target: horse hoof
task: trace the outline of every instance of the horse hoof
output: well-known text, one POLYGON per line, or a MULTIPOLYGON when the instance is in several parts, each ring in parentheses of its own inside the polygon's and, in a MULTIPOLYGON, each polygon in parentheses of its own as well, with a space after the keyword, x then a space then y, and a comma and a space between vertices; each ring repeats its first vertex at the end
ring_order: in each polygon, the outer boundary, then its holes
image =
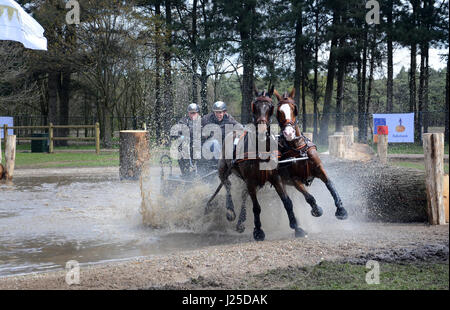
POLYGON ((227 220, 231 222, 235 220, 236 216, 235 212, 232 210, 227 210, 226 216, 227 220))
POLYGON ((307 236, 306 230, 305 232, 304 230, 300 228, 296 228, 295 231, 295 237, 298 237, 296 238, 300 237, 302 238, 307 236))
POLYGON ((343 220, 347 219, 348 215, 346 210, 344 209, 346 208, 341 207, 339 208, 337 208, 335 215, 337 219, 343 220))
POLYGON ((238 224, 236 227, 236 231, 240 233, 243 233, 245 230, 245 226, 242 224, 238 224))
POLYGON ((317 217, 319 217, 323 215, 323 211, 321 207, 317 206, 314 208, 312 208, 311 212, 312 216, 317 217))
POLYGON ((258 241, 264 241, 265 237, 265 234, 262 229, 256 229, 255 227, 253 234, 255 240, 258 241))

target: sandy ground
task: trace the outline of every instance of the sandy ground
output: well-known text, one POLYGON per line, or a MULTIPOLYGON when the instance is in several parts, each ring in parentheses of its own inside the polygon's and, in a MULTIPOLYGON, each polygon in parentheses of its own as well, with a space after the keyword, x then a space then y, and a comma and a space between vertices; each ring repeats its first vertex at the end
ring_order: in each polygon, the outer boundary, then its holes
POLYGON ((347 230, 338 230, 334 233, 314 233, 305 238, 297 239, 288 236, 283 240, 277 240, 210 247, 167 255, 159 255, 108 264, 85 266, 80 266, 80 284, 69 286, 65 281, 66 271, 61 271, 0 278, 0 289, 154 289, 162 288, 215 289, 246 288, 241 285, 248 277, 278 268, 314 265, 323 261, 353 260, 362 263, 370 259, 382 261, 448 260, 449 226, 430 226, 423 224, 401 224, 363 223, 357 229, 347 230), (191 281, 196 279, 202 279, 202 281, 191 281))

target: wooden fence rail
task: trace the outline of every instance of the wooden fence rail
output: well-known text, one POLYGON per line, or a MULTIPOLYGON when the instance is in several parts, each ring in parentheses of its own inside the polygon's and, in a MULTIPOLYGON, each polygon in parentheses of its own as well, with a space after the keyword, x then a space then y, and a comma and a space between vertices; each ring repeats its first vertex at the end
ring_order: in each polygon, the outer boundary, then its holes
POLYGON ((96 150, 96 154, 100 154, 100 133, 99 124, 98 122, 94 125, 54 125, 51 123, 47 126, 9 126, 6 124, 4 124, 4 137, 5 145, 8 137, 7 130, 10 129, 48 129, 49 137, 17 137, 16 140, 49 140, 49 153, 53 153, 54 149, 54 141, 61 140, 82 140, 84 141, 95 140, 96 150), (95 137, 54 137, 54 132, 53 132, 55 128, 67 128, 71 129, 88 128, 95 128, 95 137))

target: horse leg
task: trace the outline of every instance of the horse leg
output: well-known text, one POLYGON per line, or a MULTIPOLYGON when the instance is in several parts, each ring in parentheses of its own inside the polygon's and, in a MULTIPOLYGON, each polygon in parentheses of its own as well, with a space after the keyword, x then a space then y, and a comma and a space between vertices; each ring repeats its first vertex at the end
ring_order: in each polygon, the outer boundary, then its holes
POLYGON ((318 217, 322 216, 323 212, 322 208, 316 204, 316 200, 315 199, 306 189, 303 183, 297 180, 294 183, 295 188, 303 194, 307 202, 311 207, 311 213, 314 217, 318 217))
POLYGON ((247 188, 248 188, 248 192, 252 200, 253 206, 254 222, 254 226, 255 224, 253 235, 255 240, 258 241, 263 241, 265 238, 265 234, 263 230, 261 228, 261 223, 260 218, 261 208, 257 199, 256 192, 256 185, 248 185, 247 188))
POLYGON ((347 212, 343 206, 340 196, 335 188, 334 184, 328 177, 323 167, 323 165, 315 149, 312 148, 308 150, 308 155, 314 163, 314 172, 315 176, 321 179, 325 184, 327 188, 331 194, 334 200, 336 208, 335 216, 341 220, 347 219, 348 215, 347 212))
POLYGON ((223 181, 226 189, 226 207, 227 211, 226 216, 228 221, 230 221, 230 222, 235 220, 236 216, 234 209, 234 205, 232 200, 231 189, 231 182, 227 179, 223 181))
POLYGON ((242 192, 242 204, 236 229, 239 233, 243 233, 245 230, 245 226, 244 224, 246 220, 246 203, 248 195, 248 192, 244 189, 242 192))
POLYGON ((295 236, 298 237, 304 237, 307 235, 306 232, 302 228, 298 227, 294 212, 293 211, 293 205, 291 200, 288 196, 286 192, 285 188, 282 182, 281 181, 281 177, 277 176, 272 184, 277 192, 282 201, 288 216, 290 224, 290 227, 295 230, 295 236))

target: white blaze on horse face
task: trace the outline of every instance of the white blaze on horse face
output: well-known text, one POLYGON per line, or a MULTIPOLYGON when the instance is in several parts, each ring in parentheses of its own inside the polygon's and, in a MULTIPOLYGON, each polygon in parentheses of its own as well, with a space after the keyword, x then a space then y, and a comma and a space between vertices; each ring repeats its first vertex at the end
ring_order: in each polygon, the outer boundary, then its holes
POLYGON ((291 120, 291 112, 290 105, 288 104, 283 104, 282 106, 281 104, 280 111, 283 112, 286 120, 291 120))
POLYGON ((290 125, 287 125, 283 131, 283 134, 287 141, 293 141, 296 136, 296 132, 294 128, 290 125))

